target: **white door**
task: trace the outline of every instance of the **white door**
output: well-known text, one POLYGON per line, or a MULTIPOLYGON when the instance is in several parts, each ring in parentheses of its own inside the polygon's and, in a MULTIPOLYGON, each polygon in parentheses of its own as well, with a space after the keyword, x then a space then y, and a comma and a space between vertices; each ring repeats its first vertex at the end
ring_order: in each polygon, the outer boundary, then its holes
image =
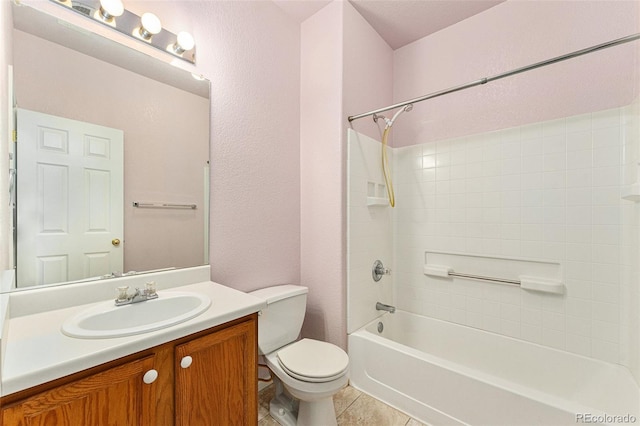
POLYGON ((17 164, 17 282, 19 287, 85 279, 123 270, 123 246, 116 240, 123 240, 123 132, 119 130, 31 111, 19 109, 17 113, 18 125, 17 164))

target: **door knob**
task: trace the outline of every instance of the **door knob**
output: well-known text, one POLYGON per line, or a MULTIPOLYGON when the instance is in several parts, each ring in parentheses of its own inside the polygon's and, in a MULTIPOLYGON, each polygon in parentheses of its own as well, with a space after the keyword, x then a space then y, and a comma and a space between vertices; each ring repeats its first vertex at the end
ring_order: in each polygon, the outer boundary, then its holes
POLYGON ((111 243, 112 243, 113 246, 119 246, 121 241, 119 239, 115 238, 116 239, 113 239, 111 243))

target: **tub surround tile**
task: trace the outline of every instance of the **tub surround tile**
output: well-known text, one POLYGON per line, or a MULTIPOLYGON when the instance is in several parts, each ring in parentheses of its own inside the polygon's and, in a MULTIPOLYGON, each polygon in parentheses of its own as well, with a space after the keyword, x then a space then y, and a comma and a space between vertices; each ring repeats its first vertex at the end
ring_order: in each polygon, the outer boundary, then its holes
MULTIPOLYGON (((638 276, 637 267, 640 221, 638 205, 619 198, 625 186, 637 182, 640 156, 640 102, 628 106, 454 139, 423 143, 417 138, 414 145, 389 150, 396 196, 396 207, 365 207, 362 199, 359 210, 349 210, 347 272, 348 333, 374 319, 377 313, 372 306, 375 298, 385 297, 401 310, 470 326, 629 367, 636 377, 640 377, 640 333, 638 329, 638 276), (425 251, 521 258, 560 263, 566 291, 562 297, 458 279, 442 282, 423 274, 425 251), (371 263, 380 256, 394 274, 377 284, 369 278, 371 263)), ((358 145, 350 146, 349 192, 361 197, 368 181, 380 178, 380 142, 358 136, 358 145)))
MULTIPOLYGON (((348 291, 347 323, 348 332, 353 332, 375 318, 380 313, 375 310, 376 301, 394 305, 392 285, 395 275, 388 275, 376 283, 371 276, 371 269, 374 261, 378 259, 382 261, 385 267, 392 270, 396 269, 393 263, 393 224, 391 207, 384 205, 367 206, 367 196, 386 198, 386 189, 380 167, 381 155, 381 143, 373 139, 350 130, 348 140, 348 177, 349 207, 347 211, 349 225, 347 241, 347 271, 348 291)), ((405 156, 409 166, 402 175, 395 178, 409 185, 401 189, 398 185, 399 192, 396 197, 402 196, 406 200, 406 194, 416 192, 417 188, 411 188, 411 184, 417 181, 415 173, 422 175, 423 165, 423 147, 416 147, 398 151, 396 159, 389 148, 390 164, 394 164, 405 156)), ((433 160, 435 166, 435 154, 433 160)))
POLYGON ((626 253, 638 243, 626 237, 638 226, 637 208, 620 198, 620 187, 636 180, 640 141, 637 103, 629 106, 455 139, 426 143, 392 150, 396 193, 396 208, 392 209, 394 258, 394 297, 399 309, 467 325, 613 362, 627 364, 630 333, 621 333, 626 300, 619 289, 631 279, 620 270, 631 261, 626 253), (454 280, 445 288, 431 288, 434 280, 421 274, 424 259, 413 254, 437 251, 545 260, 561 264, 567 291, 564 296, 533 294, 514 288, 501 289, 497 300, 491 292, 492 284, 473 283, 473 288, 460 286, 461 280, 454 280), (433 290, 426 299, 420 289, 433 290))

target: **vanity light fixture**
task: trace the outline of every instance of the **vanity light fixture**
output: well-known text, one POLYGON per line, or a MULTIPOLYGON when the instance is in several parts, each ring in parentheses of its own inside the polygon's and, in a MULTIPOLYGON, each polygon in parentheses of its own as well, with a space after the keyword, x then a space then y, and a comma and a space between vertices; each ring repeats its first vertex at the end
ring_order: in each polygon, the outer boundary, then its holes
POLYGON ((95 16, 105 22, 111 24, 115 24, 115 18, 121 16, 124 12, 124 6, 121 0, 100 0, 100 7, 95 16))
POLYGON ((162 26, 159 18, 154 14, 149 12, 145 12, 140 19, 141 25, 138 31, 141 38, 147 41, 151 40, 152 36, 160 33, 162 29, 162 26))
POLYGON ((140 16, 127 10, 123 4, 123 0, 51 0, 51 1, 124 34, 190 63, 195 64, 195 40, 189 32, 179 32, 177 35, 163 28, 159 17, 152 13, 146 12, 140 16))

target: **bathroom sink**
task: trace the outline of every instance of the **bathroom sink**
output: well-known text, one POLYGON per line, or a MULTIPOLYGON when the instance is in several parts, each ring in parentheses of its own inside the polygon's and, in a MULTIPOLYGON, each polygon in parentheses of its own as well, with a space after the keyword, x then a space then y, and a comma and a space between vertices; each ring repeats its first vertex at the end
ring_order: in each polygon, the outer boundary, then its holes
POLYGON ((165 291, 158 293, 159 298, 121 306, 115 306, 114 301, 104 302, 91 307, 67 319, 62 326, 62 332, 67 336, 79 338, 106 338, 121 337, 149 332, 165 328, 196 317, 206 310, 212 303, 208 296, 196 293, 184 292, 165 291))

